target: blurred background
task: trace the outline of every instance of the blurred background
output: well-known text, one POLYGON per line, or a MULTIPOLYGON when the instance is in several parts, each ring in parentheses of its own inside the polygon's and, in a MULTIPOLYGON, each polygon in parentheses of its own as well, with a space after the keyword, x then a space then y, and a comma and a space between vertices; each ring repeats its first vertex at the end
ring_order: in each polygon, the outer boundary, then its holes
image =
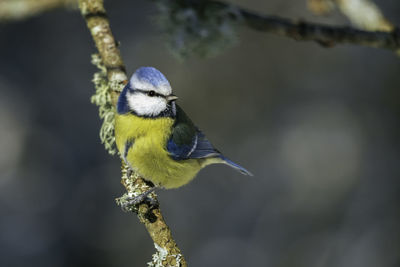
MULTIPOLYGON (((400 92, 400 58, 390 51, 346 45, 325 49, 311 42, 297 42, 286 38, 239 28, 237 45, 211 58, 203 59, 195 56, 183 61, 174 57, 165 45, 165 39, 156 23, 157 8, 151 1, 105 1, 114 34, 121 43, 120 49, 129 74, 140 66, 154 66, 165 74, 179 98, 178 102, 219 150, 254 173, 254 177, 245 177, 225 166, 212 166, 202 170, 194 181, 179 190, 158 190, 162 211, 190 267, 210 266, 351 267, 400 267, 400 150, 400 92)), ((100 142, 98 135, 101 124, 96 106, 90 104, 90 96, 95 92, 91 80, 96 68, 90 64, 90 57, 96 50, 83 19, 78 10, 58 9, 25 20, 0 24, 0 257, 2 266, 145 266, 155 250, 150 237, 134 215, 122 212, 113 200, 125 192, 120 182, 120 163, 117 157, 109 156, 100 142)), ((348 25, 348 20, 338 12, 326 17, 313 16, 304 1, 287 0, 253 1, 236 0, 232 2, 263 13, 338 25, 348 25)), ((400 25, 400 2, 396 0, 375 0, 377 4, 394 24, 400 25)))

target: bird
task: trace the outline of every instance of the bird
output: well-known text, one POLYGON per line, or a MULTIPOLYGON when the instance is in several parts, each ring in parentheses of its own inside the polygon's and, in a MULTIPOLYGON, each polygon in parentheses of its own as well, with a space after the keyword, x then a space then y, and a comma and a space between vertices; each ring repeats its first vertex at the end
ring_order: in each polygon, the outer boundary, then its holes
POLYGON ((122 158, 128 166, 130 170, 136 172, 147 181, 151 182, 154 187, 168 189, 180 187, 190 182, 201 169, 211 164, 225 164, 241 172, 242 174, 252 176, 249 171, 229 159, 213 146, 203 133, 191 120, 176 102, 178 97, 172 93, 171 85, 164 75, 154 67, 140 67, 133 74, 121 92, 117 102, 117 110, 115 118, 115 135, 117 148, 122 158))

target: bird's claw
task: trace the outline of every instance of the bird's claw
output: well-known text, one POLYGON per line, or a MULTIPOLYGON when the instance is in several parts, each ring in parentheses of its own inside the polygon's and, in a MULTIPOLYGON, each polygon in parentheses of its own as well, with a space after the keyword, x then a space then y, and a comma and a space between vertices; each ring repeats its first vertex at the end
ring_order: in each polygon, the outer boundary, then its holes
POLYGON ((138 205, 145 203, 149 205, 151 207, 157 207, 159 202, 155 199, 149 196, 149 194, 153 192, 156 188, 154 187, 147 191, 137 196, 133 197, 127 197, 123 203, 121 203, 121 207, 124 211, 137 210, 138 205))

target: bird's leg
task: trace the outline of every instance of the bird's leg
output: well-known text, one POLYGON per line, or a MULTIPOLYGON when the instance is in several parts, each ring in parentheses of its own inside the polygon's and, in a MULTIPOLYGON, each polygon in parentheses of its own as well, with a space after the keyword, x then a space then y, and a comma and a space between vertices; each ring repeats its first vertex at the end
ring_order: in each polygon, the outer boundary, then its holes
POLYGON ((130 140, 128 140, 125 144, 124 153, 121 155, 124 161, 126 166, 128 166, 127 175, 127 177, 130 177, 133 172, 132 166, 130 164, 127 158, 129 150, 133 145, 134 143, 134 139, 130 140))
POLYGON ((133 170, 127 160, 126 157, 122 157, 124 161, 126 166, 128 167, 127 170, 126 174, 128 178, 130 177, 133 172, 133 170))
POLYGON ((142 203, 147 202, 150 206, 154 207, 158 205, 158 203, 155 199, 148 196, 148 195, 156 190, 156 187, 153 187, 151 188, 145 192, 140 194, 140 195, 133 197, 129 197, 124 200, 126 200, 121 206, 122 209, 126 211, 127 211, 131 210, 128 208, 133 207, 134 207, 142 203))
POLYGON ((132 175, 133 171, 129 166, 128 164, 128 168, 126 174, 128 178, 132 175))

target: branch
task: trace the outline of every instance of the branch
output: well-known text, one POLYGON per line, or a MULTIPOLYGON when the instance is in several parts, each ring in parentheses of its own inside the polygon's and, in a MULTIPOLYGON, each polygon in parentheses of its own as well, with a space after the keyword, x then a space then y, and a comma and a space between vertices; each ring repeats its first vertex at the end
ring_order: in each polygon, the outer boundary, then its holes
MULTIPOLYGON (((346 43, 386 49, 395 50, 400 48, 400 33, 399 29, 394 29, 391 33, 380 31, 365 31, 356 29, 349 27, 341 27, 318 24, 306 22, 294 22, 291 20, 274 16, 262 15, 251 12, 241 8, 238 8, 247 26, 255 30, 268 32, 302 41, 314 41, 324 46, 331 47, 337 44, 342 44, 346 43)), ((216 4, 221 6, 221 8, 225 7, 228 5, 221 2, 215 1, 216 4)))
POLYGON ((4 22, 18 20, 30 17, 36 15, 45 11, 51 10, 57 8, 62 8, 69 7, 73 8, 77 6, 76 0, 0 0, 0 22, 4 22))
MULTIPOLYGON (((382 12, 376 4, 369 0, 308 0, 308 5, 311 11, 317 15, 321 15, 329 13, 334 9, 336 5, 345 16, 350 20, 352 24, 361 29, 372 31, 395 32, 397 31, 397 35, 399 35, 399 30, 387 19, 385 17, 382 12)), ((395 49, 397 54, 400 55, 400 48, 395 49)))
POLYGON ((308 0, 308 7, 314 14, 319 15, 324 15, 332 12, 335 8, 336 5, 343 14, 350 20, 352 24, 361 29, 373 31, 382 31, 389 32, 394 30, 395 26, 387 19, 385 17, 382 12, 376 4, 369 0, 308 0))
POLYGON ((396 50, 400 48, 400 30, 396 29, 391 32, 375 31, 376 32, 360 30, 349 27, 341 27, 324 25, 305 22, 294 22, 288 19, 272 16, 266 16, 260 15, 241 9, 240 13, 243 17, 247 26, 255 30, 268 32, 287 37, 300 41, 314 41, 326 47, 331 47, 337 44, 351 44, 392 50, 396 50))
POLYGON ((231 25, 238 24, 244 25, 254 30, 271 33, 278 35, 288 37, 300 41, 314 41, 325 47, 331 47, 337 44, 351 44, 393 50, 400 49, 400 29, 394 28, 392 32, 376 31, 369 31, 361 30, 350 27, 344 27, 332 26, 301 21, 296 21, 276 16, 259 14, 255 12, 247 10, 238 6, 218 1, 182 0, 177 1, 167 0, 155 0, 161 7, 162 26, 167 32, 172 33, 172 40, 176 43, 175 47, 186 52, 182 48, 188 47, 188 50, 198 51, 201 46, 208 42, 215 40, 219 38, 225 43, 229 41, 229 34, 233 31, 231 25), (224 35, 228 37, 223 39, 224 35))
MULTIPOLYGON (((103 4, 103 0, 79 0, 79 7, 93 38, 101 58, 101 63, 97 62, 95 56, 94 61, 101 70, 100 74, 95 76, 94 80, 97 91, 106 88, 109 95, 104 98, 115 112, 115 106, 120 92, 127 79, 124 65, 116 42, 112 34, 107 16, 103 4), (103 78, 107 80, 105 85, 102 81, 103 78)), ((158 252, 153 257, 153 261, 148 265, 153 266, 177 266, 186 267, 187 264, 176 243, 173 238, 170 230, 166 223, 158 206, 156 207, 143 203, 136 209, 129 209, 137 213, 139 219, 145 226, 151 237, 158 252)), ((122 197, 117 199, 117 203, 122 206, 126 203, 128 198, 136 196, 151 189, 143 179, 136 174, 127 175, 128 168, 123 164, 122 177, 122 183, 128 192, 122 197)), ((151 197, 157 201, 157 197, 153 191, 151 197)))
POLYGON ((112 34, 107 16, 103 4, 103 0, 79 0, 79 7, 83 16, 85 19, 94 41, 102 60, 102 62, 106 69, 107 77, 109 82, 116 86, 112 88, 111 93, 112 103, 115 105, 122 87, 127 78, 126 71, 116 42, 112 34))

